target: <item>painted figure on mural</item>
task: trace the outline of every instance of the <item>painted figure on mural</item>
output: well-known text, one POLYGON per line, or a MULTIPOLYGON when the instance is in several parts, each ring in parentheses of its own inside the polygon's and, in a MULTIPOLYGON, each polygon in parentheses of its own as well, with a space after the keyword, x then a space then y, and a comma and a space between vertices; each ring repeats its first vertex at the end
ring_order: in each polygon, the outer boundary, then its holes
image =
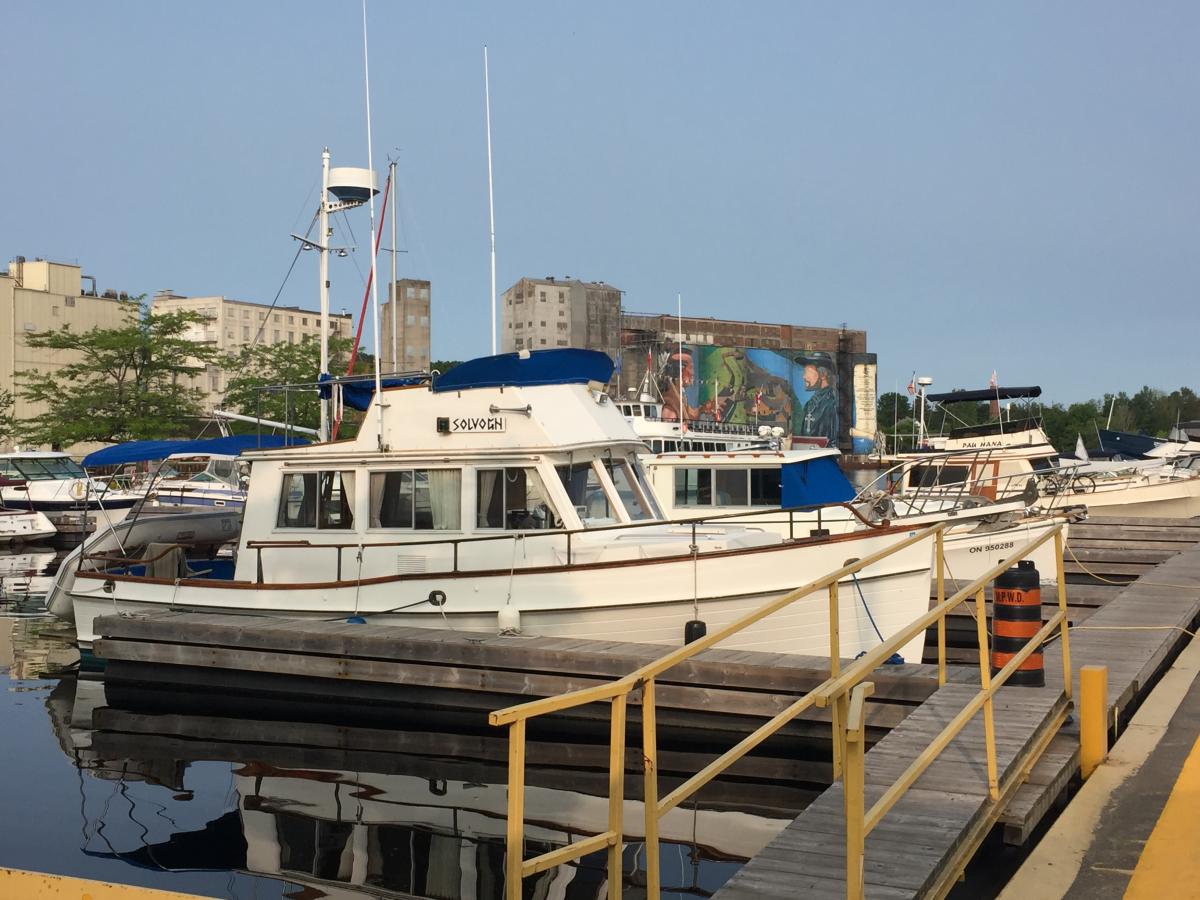
POLYGON ((696 421, 699 412, 689 404, 686 390, 695 382, 694 366, 691 354, 685 350, 676 349, 668 358, 660 376, 659 384, 663 403, 662 418, 666 421, 679 421, 681 408, 686 421, 696 421))
POLYGON ((801 411, 799 422, 799 433, 804 436, 825 437, 830 446, 836 446, 838 438, 837 394, 835 387, 834 365, 832 359, 822 354, 807 354, 796 358, 795 363, 803 366, 803 381, 805 389, 811 392, 801 411))

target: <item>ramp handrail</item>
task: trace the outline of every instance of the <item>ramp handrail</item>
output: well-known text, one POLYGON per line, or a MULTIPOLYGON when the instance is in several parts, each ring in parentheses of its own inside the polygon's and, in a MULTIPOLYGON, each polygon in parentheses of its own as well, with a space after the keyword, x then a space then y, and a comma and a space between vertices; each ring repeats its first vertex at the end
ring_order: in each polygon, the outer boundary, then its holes
POLYGON ((945 598, 944 531, 954 523, 943 522, 914 533, 892 545, 798 588, 694 642, 677 649, 608 684, 538 699, 490 713, 489 724, 509 727, 506 889, 507 900, 520 900, 524 878, 607 847, 608 855, 608 898, 620 899, 626 718, 630 694, 640 689, 643 740, 646 889, 648 900, 657 900, 660 894, 658 822, 665 815, 811 706, 831 707, 834 779, 845 776, 848 793, 854 778, 862 786, 863 714, 865 700, 874 689, 866 677, 910 640, 937 623, 939 686, 946 679, 945 615, 974 595, 980 652, 981 691, 868 813, 850 817, 850 797, 847 801, 847 877, 856 859, 858 894, 852 893, 853 881, 847 880, 848 897, 861 897, 862 845, 870 830, 980 708, 984 708, 990 795, 997 798, 995 738, 991 702, 996 690, 1054 630, 1060 626, 1068 696, 1070 691, 1062 522, 1014 552, 1002 562, 949 598, 945 598), (792 603, 821 589, 828 591, 830 630, 830 678, 805 694, 659 800, 655 692, 655 677, 792 603), (603 832, 530 859, 524 859, 524 767, 526 722, 532 718, 606 700, 611 702, 608 828, 603 832), (934 538, 938 600, 932 609, 841 670, 838 582, 909 546, 934 538), (984 588, 992 579, 1053 538, 1056 547, 1059 611, 993 680, 990 676, 984 588))

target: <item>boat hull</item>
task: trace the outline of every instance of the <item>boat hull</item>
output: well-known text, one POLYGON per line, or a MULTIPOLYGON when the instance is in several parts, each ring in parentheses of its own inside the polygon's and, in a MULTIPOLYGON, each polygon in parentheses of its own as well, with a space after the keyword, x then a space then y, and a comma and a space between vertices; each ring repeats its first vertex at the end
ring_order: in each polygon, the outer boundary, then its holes
POLYGON ((1101 482, 1094 491, 1067 493, 1053 498, 1053 506, 1084 504, 1093 514, 1140 518, 1191 518, 1200 516, 1200 476, 1131 484, 1110 489, 1101 482))
MULTIPOLYGON (((686 622, 699 617, 712 632, 790 591, 902 540, 916 531, 890 529, 884 532, 862 533, 690 557, 678 557, 481 572, 426 573, 321 584, 261 584, 190 579, 179 582, 79 571, 70 592, 79 642, 86 649, 96 637, 93 621, 100 615, 170 609, 327 619, 361 616, 374 623, 497 632, 515 609, 523 634, 677 645, 682 644, 686 622), (446 602, 438 608, 425 601, 433 591, 445 592, 446 602)), ((924 613, 928 607, 932 537, 891 554, 842 584, 839 593, 840 654, 845 657, 870 649, 924 613)), ((829 604, 826 591, 817 591, 722 642, 721 647, 825 656, 830 652, 829 604)), ((920 661, 924 635, 919 634, 900 651, 906 660, 920 661)))

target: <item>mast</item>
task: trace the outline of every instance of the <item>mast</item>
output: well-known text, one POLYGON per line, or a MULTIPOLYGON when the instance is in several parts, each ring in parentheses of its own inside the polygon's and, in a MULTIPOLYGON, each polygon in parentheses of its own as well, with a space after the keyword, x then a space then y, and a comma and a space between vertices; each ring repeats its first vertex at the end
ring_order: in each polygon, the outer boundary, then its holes
POLYGON ((681 293, 677 293, 677 315, 679 362, 679 414, 681 426, 681 437, 686 434, 686 419, 685 410, 686 406, 683 375, 683 342, 681 293))
MULTIPOLYGON (((378 427, 377 440, 379 449, 383 450, 383 404, 380 363, 380 320, 378 298, 377 256, 374 243, 370 243, 371 256, 373 340, 375 388, 375 404, 378 414, 378 427)), ((364 82, 366 103, 367 159, 368 167, 373 182, 374 177, 371 122, 368 47, 367 30, 367 2, 363 0, 362 8, 363 12, 364 82)), ((369 192, 370 235, 373 242, 375 235, 375 217, 374 190, 369 192)), ((393 307, 393 319, 396 311, 393 307)))
POLYGON ((490 116, 490 89, 488 71, 488 49, 484 44, 485 109, 487 141, 489 218, 490 244, 490 264, 491 286, 490 300, 491 320, 491 351, 494 356, 497 352, 496 291, 496 259, 494 213, 492 155, 490 116))
MULTIPOLYGON (((320 320, 320 352, 319 375, 326 378, 329 374, 328 348, 329 332, 328 231, 328 199, 330 160, 329 147, 324 147, 322 155, 322 188, 320 198, 318 220, 318 237, 320 320)), ((328 441, 330 437, 330 405, 332 400, 332 396, 320 401, 319 441, 328 441)))
POLYGON ((396 182, 397 164, 395 160, 391 160, 389 176, 391 188, 391 323, 391 339, 393 358, 393 372, 400 370, 398 351, 397 326, 397 321, 399 313, 397 303, 397 227, 396 218, 397 208, 396 204, 397 186, 396 182))

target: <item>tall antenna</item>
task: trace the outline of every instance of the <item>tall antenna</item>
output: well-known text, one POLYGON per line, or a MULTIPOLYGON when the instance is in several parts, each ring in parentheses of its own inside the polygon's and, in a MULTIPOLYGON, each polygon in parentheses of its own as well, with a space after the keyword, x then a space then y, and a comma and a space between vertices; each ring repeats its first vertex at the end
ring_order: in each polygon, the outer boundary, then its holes
MULTIPOLYGON (((372 299, 374 368, 375 384, 375 398, 379 424, 377 439, 379 449, 383 450, 383 405, 380 364, 380 317, 378 299, 377 254, 373 244, 371 250, 372 299)), ((366 101, 367 147, 368 170, 374 180, 371 121, 367 21, 367 0, 362 1, 363 20, 364 78, 366 101)), ((373 239, 375 233, 375 218, 374 191, 369 191, 370 233, 373 239)), ((393 306, 393 319, 396 310, 393 306)))
POLYGON ((491 290, 490 298, 491 320, 491 351, 494 356, 497 352, 496 297, 496 262, 493 185, 491 130, 490 125, 490 89, 488 67, 488 48, 484 44, 485 106, 487 141, 489 211, 491 290))

